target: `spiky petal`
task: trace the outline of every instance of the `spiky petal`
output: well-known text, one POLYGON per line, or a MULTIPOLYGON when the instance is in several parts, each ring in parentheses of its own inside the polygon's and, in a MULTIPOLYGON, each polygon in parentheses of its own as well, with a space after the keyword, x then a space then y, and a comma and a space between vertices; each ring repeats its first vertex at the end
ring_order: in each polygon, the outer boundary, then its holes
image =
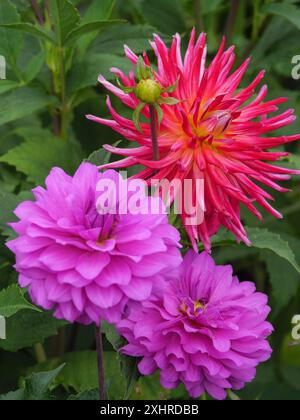
MULTIPOLYGON (((290 176, 300 172, 270 164, 288 155, 284 152, 270 152, 269 150, 300 139, 300 135, 273 137, 264 137, 268 133, 289 125, 295 121, 294 109, 290 109, 278 115, 271 116, 286 99, 265 100, 267 93, 267 86, 263 85, 251 102, 251 99, 265 74, 262 70, 250 85, 242 90, 238 89, 249 64, 249 58, 233 73, 232 68, 235 60, 234 47, 225 50, 224 39, 216 56, 210 65, 206 67, 206 36, 202 33, 197 40, 193 29, 186 55, 182 60, 180 35, 175 35, 170 49, 156 34, 151 45, 158 60, 158 70, 155 77, 162 87, 170 86, 178 80, 178 86, 172 94, 180 102, 174 106, 162 105, 163 115, 158 141, 160 160, 153 163, 150 124, 142 123, 142 133, 137 131, 132 121, 126 119, 117 114, 108 99, 107 104, 114 120, 108 120, 88 115, 91 120, 110 127, 131 141, 137 142, 141 147, 134 149, 123 149, 106 146, 107 150, 125 157, 126 159, 104 166, 114 168, 125 168, 141 164, 147 168, 137 176, 148 180, 157 179, 167 179, 171 181, 175 179, 204 179, 206 216, 201 224, 192 226, 186 224, 187 215, 183 212, 182 218, 195 249, 199 238, 204 244, 206 249, 210 250, 210 237, 216 233, 222 225, 234 233, 238 241, 250 243, 240 217, 240 207, 241 203, 260 220, 262 216, 255 204, 259 205, 276 218, 282 218, 281 214, 268 203, 274 198, 256 183, 262 184, 281 192, 288 191, 279 185, 278 181, 290 179, 290 176)), ((126 94, 112 85, 100 75, 100 82, 127 106, 134 109, 139 102, 134 94, 126 94)), ((125 86, 131 86, 135 83, 133 73, 127 78, 120 70, 112 69, 121 79, 125 86)), ((127 46, 124 51, 129 60, 136 66, 138 58, 127 46)), ((150 118, 147 106, 144 110, 144 116, 150 118)), ((145 64, 149 63, 148 56, 144 54, 145 64)))

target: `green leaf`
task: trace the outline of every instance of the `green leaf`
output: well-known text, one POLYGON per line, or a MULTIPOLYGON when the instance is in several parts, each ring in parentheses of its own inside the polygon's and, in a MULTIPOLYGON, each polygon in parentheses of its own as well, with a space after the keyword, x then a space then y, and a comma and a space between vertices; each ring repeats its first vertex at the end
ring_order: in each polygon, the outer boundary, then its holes
POLYGON ((112 13, 113 8, 115 4, 116 0, 93 0, 83 18, 83 22, 85 23, 90 22, 96 19, 99 20, 104 20, 109 19, 112 13))
MULTIPOLYGON (((78 393, 84 393, 87 391, 98 389, 98 377, 97 354, 95 351, 83 351, 65 354, 62 358, 49 360, 46 362, 36 366, 35 370, 43 370, 55 367, 65 362, 65 367, 57 377, 54 386, 57 387, 61 385, 68 389, 72 389, 78 393)), ((123 399, 124 393, 124 383, 121 375, 119 359, 118 353, 107 351, 104 354, 105 380, 107 393, 110 399, 123 399)))
MULTIPOLYGON (((113 8, 115 4, 115 0, 93 0, 86 12, 82 20, 82 24, 86 24, 91 22, 108 20, 111 16, 113 8)), ((84 36, 80 39, 78 44, 80 51, 84 52, 90 44, 97 36, 97 31, 84 36)))
POLYGON ((172 35, 177 32, 181 33, 185 31, 186 29, 184 18, 184 11, 180 0, 150 0, 142 0, 141 7, 141 11, 147 22, 158 29, 163 33, 172 35))
POLYGON ((25 69, 24 75, 26 80, 27 85, 28 84, 35 79, 40 72, 44 65, 45 56, 44 52, 40 52, 40 53, 33 56, 29 61, 25 69))
POLYGON ((211 1, 206 1, 202 2, 202 15, 204 16, 209 14, 218 12, 218 10, 222 7, 223 3, 223 0, 209 0, 211 1))
POLYGON ((80 393, 76 395, 71 395, 68 399, 68 400, 75 401, 99 401, 99 391, 98 389, 94 389, 94 390, 87 391, 80 393))
POLYGON ((49 389, 54 380, 64 367, 63 364, 56 369, 52 371, 42 372, 38 373, 34 373, 25 379, 22 388, 17 391, 10 393, 6 395, 0 396, 0 400, 50 400, 51 398, 49 389))
POLYGON ((126 390, 124 398, 126 400, 128 400, 134 389, 141 375, 140 374, 138 370, 138 364, 140 360, 136 358, 122 356, 121 359, 121 369, 123 377, 125 382, 126 390))
POLYGON ((40 39, 48 41, 54 44, 55 44, 55 40, 50 33, 41 28, 30 23, 22 22, 19 23, 3 24, 0 25, 0 28, 5 28, 3 29, 11 30, 20 31, 31 35, 40 39))
POLYGON ((104 149, 100 149, 100 150, 94 152, 86 159, 84 161, 92 164, 98 166, 102 165, 106 157, 107 153, 104 149))
POLYGON ((0 100, 5 106, 1 107, 0 112, 0 126, 7 123, 11 122, 38 112, 42 110, 53 102, 53 98, 46 93, 46 92, 39 89, 33 88, 24 87, 7 94, 1 96, 0 100))
POLYGON ((149 40, 153 37, 154 28, 148 25, 128 25, 120 25, 112 27, 106 30, 100 34, 97 38, 97 42, 93 43, 91 48, 93 52, 106 53, 108 51, 112 54, 124 55, 124 44, 128 45, 136 54, 138 54, 150 48, 149 40))
POLYGON ((64 46, 66 40, 68 36, 78 25, 80 21, 80 16, 78 12, 70 0, 49 0, 49 6, 52 14, 52 18, 55 29, 57 45, 64 46))
POLYGON ((58 329, 66 324, 65 322, 54 318, 51 313, 41 313, 33 311, 23 310, 6 320, 6 340, 0 340, 0 348, 9 351, 14 352, 24 348, 29 347, 37 343, 43 342, 47 338, 57 334, 58 329))
POLYGON ((61 139, 54 137, 51 133, 46 130, 40 130, 35 132, 19 131, 16 132, 23 136, 26 140, 16 147, 10 150, 0 158, 0 162, 3 162, 15 167, 19 171, 27 175, 29 181, 39 184, 43 184, 46 177, 52 168, 56 166, 60 167, 69 173, 73 173, 78 167, 82 160, 83 153, 79 144, 74 141, 63 142, 61 139))
MULTIPOLYGON (((125 386, 125 392, 124 399, 128 400, 132 393, 137 382, 141 376, 138 370, 138 364, 140 360, 136 358, 130 357, 124 355, 120 355, 121 372, 124 380, 125 386)), ((119 336, 114 326, 103 322, 102 329, 105 334, 106 338, 117 352, 125 345, 125 340, 119 336)))
POLYGON ((99 74, 101 74, 106 78, 113 80, 116 76, 109 71, 112 66, 112 64, 116 67, 122 68, 125 73, 133 69, 131 65, 125 58, 116 56, 111 54, 88 54, 84 59, 84 60, 74 64, 70 72, 68 80, 68 91, 73 93, 83 89, 87 87, 96 86, 99 74))
MULTIPOLYGON (((94 152, 84 161, 87 162, 88 162, 97 166, 101 166, 102 165, 107 164, 110 162, 112 154, 103 149, 101 149, 99 150, 94 152)), ((113 144, 114 147, 117 147, 122 141, 120 140, 113 144)))
POLYGON ((300 30, 300 12, 299 7, 296 6, 296 5, 284 3, 277 4, 273 3, 275 4, 269 4, 264 6, 262 10, 263 12, 268 13, 269 13, 283 17, 293 24, 294 25, 300 30))
POLYGON ((285 260, 281 258, 276 258, 270 253, 264 251, 261 257, 266 263, 268 272, 269 272, 271 285, 272 285, 272 295, 274 299, 275 307, 277 313, 281 310, 288 305, 292 298, 296 295, 300 285, 300 279, 299 275, 291 265, 285 260))
POLYGON ((14 217, 13 212, 17 206, 21 201, 19 197, 14 194, 1 191, 0 192, 0 229, 5 231, 8 228, 7 223, 12 222, 15 220, 15 215, 14 217))
POLYGON ((62 370, 64 368, 64 364, 52 371, 46 372, 34 373, 29 377, 25 379, 24 396, 24 400, 47 400, 51 398, 49 392, 49 388, 52 383, 62 370))
POLYGON ((9 92, 16 89, 20 87, 20 86, 19 82, 8 80, 1 80, 0 87, 0 95, 4 94, 5 93, 9 92))
POLYGON ((1 27, 4 24, 8 24, 20 21, 20 16, 17 11, 16 7, 8 0, 1 0, 0 2, 0 52, 12 66, 15 70, 16 63, 22 47, 22 37, 21 33, 8 31, 7 29, 1 27))
POLYGON ((281 238, 279 234, 273 233, 266 229, 252 228, 248 228, 247 230, 250 239, 254 247, 265 250, 270 250, 278 256, 289 262, 296 271, 300 274, 300 267, 297 262, 295 255, 292 249, 287 241, 281 238))
POLYGON ((24 293, 21 290, 17 285, 13 285, 5 289, 0 292, 0 314, 6 318, 8 318, 14 315, 21 310, 33 310, 41 313, 41 310, 28 302, 24 297, 24 293))
MULTIPOLYGON (((300 272, 300 267, 296 259, 295 254, 293 250, 288 241, 282 238, 279 234, 271 232, 266 229, 252 228, 246 228, 249 238, 252 243, 252 247, 246 248, 246 246, 242 244, 242 248, 238 246, 237 251, 239 254, 239 248, 246 251, 241 254, 242 257, 247 255, 248 251, 252 256, 254 248, 262 250, 266 250, 271 251, 288 262, 299 274, 300 272)), ((213 237, 212 243, 214 247, 218 246, 231 245, 235 247, 236 241, 232 233, 226 230, 223 234, 221 232, 213 237)))
POLYGON ((124 23, 124 20, 109 20, 105 21, 100 21, 90 22, 77 27, 77 28, 70 32, 65 41, 65 46, 70 46, 83 36, 92 33, 97 33, 104 28, 119 24, 124 23))
POLYGON ((24 400, 24 391, 23 389, 19 389, 21 390, 14 391, 4 395, 0 395, 0 401, 15 401, 24 400))
POLYGON ((115 351, 119 351, 122 346, 123 346, 125 342, 123 338, 121 338, 119 334, 117 332, 115 326, 106 322, 102 322, 102 326, 101 328, 103 333, 105 334, 106 338, 110 343, 114 349, 115 351))

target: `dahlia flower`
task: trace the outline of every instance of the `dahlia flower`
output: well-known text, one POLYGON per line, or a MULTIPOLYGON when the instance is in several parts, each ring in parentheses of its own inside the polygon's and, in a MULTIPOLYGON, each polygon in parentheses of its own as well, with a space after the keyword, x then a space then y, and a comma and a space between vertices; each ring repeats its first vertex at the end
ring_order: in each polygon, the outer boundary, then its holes
POLYGON ((161 274, 180 265, 182 258, 178 248, 179 244, 179 234, 175 228, 168 224, 167 216, 162 212, 158 214, 150 214, 150 206, 160 209, 161 200, 145 196, 145 187, 139 195, 140 204, 145 211, 140 214, 131 213, 132 181, 124 181, 116 171, 99 172, 96 166, 84 162, 79 168, 73 178, 60 169, 54 168, 46 180, 46 189, 39 187, 33 190, 35 201, 25 201, 14 211, 20 221, 11 225, 17 233, 19 238, 8 242, 8 246, 16 255, 16 269, 19 274, 19 283, 21 287, 28 287, 33 302, 47 310, 55 309, 55 317, 84 324, 99 323, 100 318, 112 322, 119 321, 127 302, 147 299, 152 292, 153 286, 161 281, 161 274), (100 181, 111 182, 117 185, 115 198, 116 213, 100 211, 98 201, 103 192, 97 190, 100 181))
POLYGON ((256 292, 254 283, 241 282, 233 275, 231 266, 216 266, 211 256, 205 252, 200 255, 191 250, 187 254, 180 268, 157 294, 141 304, 133 304, 129 313, 118 325, 118 330, 129 342, 121 351, 128 355, 142 358, 138 368, 142 375, 151 375, 159 368, 162 387, 172 389, 183 383, 192 398, 197 398, 206 392, 216 399, 226 399, 226 389, 240 390, 255 377, 258 364, 269 359, 272 351, 266 338, 272 333, 272 327, 266 320, 270 310, 267 304, 267 296, 256 292))
MULTIPOLYGON (((125 157, 125 159, 103 166, 107 168, 125 168, 140 164, 146 168, 136 176, 150 181, 166 179, 170 180, 199 179, 204 180, 205 214, 203 222, 192 224, 185 223, 188 216, 184 210, 181 217, 195 249, 199 238, 203 243, 206 249, 210 250, 210 239, 219 229, 221 225, 233 232, 238 241, 244 241, 247 245, 251 244, 241 221, 240 208, 242 204, 261 220, 262 215, 255 205, 259 205, 276 218, 282 218, 281 214, 273 208, 269 202, 273 197, 256 183, 265 185, 281 192, 289 191, 279 185, 278 181, 288 180, 292 174, 299 174, 299 171, 284 168, 270 163, 288 155, 282 151, 268 151, 268 149, 277 148, 287 143, 300 139, 300 135, 272 137, 265 137, 264 135, 295 122, 294 110, 290 109, 278 115, 271 116, 287 98, 266 100, 268 88, 265 84, 251 100, 264 76, 263 70, 247 88, 238 89, 249 64, 250 60, 246 60, 237 70, 231 71, 235 60, 234 47, 225 50, 224 39, 217 54, 209 66, 206 66, 206 37, 204 33, 197 39, 193 29, 187 51, 183 60, 181 53, 181 39, 179 35, 175 35, 170 49, 156 34, 151 45, 158 61, 157 70, 154 74, 157 82, 165 89, 178 81, 177 88, 172 93, 172 97, 178 100, 177 104, 170 106, 166 104, 161 105, 164 117, 161 124, 158 140, 160 161, 154 161, 151 139, 151 128, 149 122, 142 123, 142 133, 137 130, 133 122, 119 115, 112 106, 108 97, 107 104, 113 119, 109 120, 89 115, 87 118, 110 127, 130 141, 137 142, 140 147, 125 149, 105 145, 105 149, 111 152, 125 157)), ((120 99, 129 108, 136 109, 139 103, 134 93, 128 93, 136 83, 133 71, 128 77, 116 68, 111 68, 125 87, 125 91, 116 87, 100 76, 99 82, 120 99)), ((125 54, 136 68, 139 58, 125 45, 125 54)), ((149 57, 144 53, 144 64, 150 66, 149 57)), ((143 110, 144 117, 149 118, 149 106, 143 110)), ((195 185, 191 199, 197 194, 195 185)), ((169 98, 169 93, 163 93, 165 98, 169 98)))

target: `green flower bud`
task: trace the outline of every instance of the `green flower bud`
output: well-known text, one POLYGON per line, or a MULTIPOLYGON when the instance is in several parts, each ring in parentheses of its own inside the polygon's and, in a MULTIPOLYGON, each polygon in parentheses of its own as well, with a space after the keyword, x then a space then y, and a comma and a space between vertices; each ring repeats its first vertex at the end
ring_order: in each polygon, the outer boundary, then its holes
POLYGON ((152 79, 148 79, 144 80, 144 79, 137 84, 135 93, 136 93, 137 98, 143 103, 152 105, 156 103, 160 97, 162 93, 162 88, 158 82, 152 79))

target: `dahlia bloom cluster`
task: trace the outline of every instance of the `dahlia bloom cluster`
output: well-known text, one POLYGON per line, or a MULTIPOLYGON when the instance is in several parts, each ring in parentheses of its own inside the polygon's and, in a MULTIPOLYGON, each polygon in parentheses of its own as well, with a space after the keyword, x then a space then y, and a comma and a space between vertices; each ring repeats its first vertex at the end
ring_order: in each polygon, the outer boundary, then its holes
MULTIPOLYGON (((205 188, 205 217, 203 222, 190 225, 185 221, 190 217, 184 211, 181 217, 195 249, 199 238, 209 252, 211 247, 210 238, 223 226, 233 232, 237 239, 251 245, 240 218, 240 209, 241 203, 260 220, 263 216, 254 204, 259 205, 276 218, 282 218, 281 214, 273 208, 269 202, 273 197, 256 183, 260 183, 281 192, 288 191, 279 185, 278 181, 288 180, 292 174, 299 174, 300 172, 270 164, 288 155, 282 151, 268 151, 299 139, 300 135, 272 137, 264 137, 268 133, 293 123, 296 117, 292 108, 278 115, 272 116, 287 99, 281 98, 266 101, 268 89, 264 84, 254 97, 255 91, 265 75, 262 70, 248 87, 239 90, 240 84, 251 60, 247 60, 236 70, 231 72, 235 59, 234 46, 226 50, 224 40, 217 54, 209 66, 206 66, 206 37, 204 33, 197 39, 193 30, 184 60, 181 51, 181 39, 179 35, 175 35, 170 49, 156 34, 151 46, 157 58, 158 68, 154 74, 157 82, 165 89, 178 81, 178 85, 171 97, 177 99, 177 103, 172 105, 162 104, 163 118, 158 139, 160 161, 153 161, 153 153, 150 123, 142 123, 142 133, 138 131, 132 121, 119 115, 112 106, 108 97, 107 104, 113 119, 109 120, 89 115, 88 118, 96 122, 110 127, 130 141, 138 143, 138 148, 124 149, 105 145, 107 151, 126 157, 124 160, 104 165, 105 168, 125 168, 137 165, 144 165, 145 169, 136 176, 148 180, 166 180, 203 179, 205 188)), ((100 76, 99 82, 120 99, 129 108, 136 109, 139 103, 134 93, 128 93, 136 84, 134 71, 127 77, 120 69, 112 68, 112 72, 116 74, 125 86, 125 90, 116 87, 100 76)), ((139 59, 126 45, 125 54, 136 68, 139 59)), ((144 52, 144 64, 150 67, 150 61, 144 52)), ((149 110, 147 106, 142 113, 149 119, 149 110)), ((195 199, 197 193, 195 184, 191 199, 195 199)), ((170 94, 164 93, 163 97, 168 98, 170 94)))
POLYGON ((241 282, 233 276, 231 266, 216 266, 212 258, 205 252, 199 255, 193 251, 189 251, 180 267, 166 283, 159 293, 144 302, 132 305, 128 316, 118 324, 119 333, 127 339, 128 343, 122 350, 127 355, 143 358, 138 366, 142 375, 151 375, 159 368, 162 387, 172 389, 183 383, 191 396, 198 399, 205 391, 216 399, 226 399, 226 389, 240 390, 255 378, 257 365, 269 359, 272 351, 266 338, 272 333, 272 327, 266 320, 270 310, 267 304, 267 295, 256 293, 254 283, 241 282))
POLYGON ((169 225, 160 198, 147 197, 142 184, 139 196, 140 205, 149 210, 143 214, 131 214, 130 199, 132 195, 130 182, 125 181, 115 170, 101 174, 95 165, 83 163, 73 177, 69 176, 61 169, 54 168, 46 180, 46 189, 39 187, 32 191, 36 201, 25 201, 14 211, 20 221, 11 225, 18 235, 17 239, 10 241, 7 245, 16 255, 16 263, 15 267, 19 274, 20 287, 28 287, 33 302, 47 310, 54 309, 56 317, 73 322, 77 321, 84 324, 99 323, 101 318, 111 322, 120 321, 125 306, 131 301, 141 301, 149 298, 155 285, 159 285, 164 273, 179 266, 182 260, 179 248, 180 235, 176 229, 169 225), (98 183, 105 180, 111 181, 119 186, 117 198, 116 214, 102 214, 96 203, 101 193, 96 191, 98 183), (158 209, 158 214, 150 214, 150 207, 158 209), (122 214, 118 213, 122 207, 122 214))
MULTIPOLYGON (((114 324, 128 343, 121 351, 128 355, 141 358, 139 369, 142 375, 150 375, 160 369, 161 385, 171 390, 183 382, 191 397, 197 398, 206 392, 216 399, 225 399, 227 389, 239 390, 255 378, 257 364, 269 359, 272 351, 267 340, 273 329, 267 320, 270 309, 267 304, 267 296, 257 292, 254 283, 239 282, 231 266, 217 266, 210 255, 210 238, 223 225, 234 233, 238 241, 251 245, 240 218, 240 203, 244 204, 257 217, 262 218, 254 204, 258 203, 276 217, 282 217, 267 201, 273 198, 255 183, 259 182, 280 191, 286 191, 276 182, 289 179, 296 171, 268 164, 285 156, 285 152, 270 152, 266 150, 297 140, 300 136, 263 137, 269 132, 292 123, 295 119, 292 109, 277 116, 269 117, 285 99, 265 101, 267 89, 264 85, 254 99, 250 101, 263 77, 263 72, 245 89, 237 90, 248 65, 248 60, 230 75, 235 57, 232 47, 225 51, 223 42, 214 60, 206 68, 206 41, 203 33, 197 41, 193 30, 184 61, 181 54, 180 36, 176 35, 169 49, 156 34, 151 45, 158 59, 158 71, 150 74, 159 88, 152 102, 160 92, 159 103, 163 112, 158 141, 160 160, 154 162, 150 123, 140 125, 117 114, 108 98, 107 103, 113 118, 109 120, 88 116, 93 120, 111 127, 128 139, 138 143, 140 147, 126 150, 106 145, 108 151, 126 156, 123 161, 104 165, 103 168, 122 168, 142 164, 147 168, 127 182, 114 169, 101 173, 97 167, 84 162, 72 178, 59 168, 54 168, 46 180, 46 188, 39 187, 33 190, 34 201, 25 201, 14 211, 20 221, 11 224, 18 237, 7 244, 15 254, 20 286, 28 289, 34 303, 48 310, 54 310, 55 317, 84 324, 99 324, 102 319, 114 324), (190 250, 183 259, 180 252, 180 233, 169 223, 161 198, 147 196, 144 181, 187 180, 196 188, 197 180, 204 181, 205 216, 202 223, 188 224, 191 215, 183 211, 182 218, 194 248, 200 238, 208 252, 200 254, 190 250), (104 196, 99 184, 108 186, 104 196), (113 184, 117 190, 108 189, 113 184)), ((100 82, 132 109, 143 109, 144 117, 149 118, 149 107, 143 102, 141 108, 138 98, 144 98, 136 87, 134 71, 127 77, 119 69, 112 69, 124 86, 124 90, 117 88, 100 76, 100 82)), ((135 66, 142 61, 126 46, 126 55, 135 66)), ((196 189, 191 189, 189 202, 199 200, 196 189)), ((151 65, 145 53, 142 60, 147 67, 151 65)))

